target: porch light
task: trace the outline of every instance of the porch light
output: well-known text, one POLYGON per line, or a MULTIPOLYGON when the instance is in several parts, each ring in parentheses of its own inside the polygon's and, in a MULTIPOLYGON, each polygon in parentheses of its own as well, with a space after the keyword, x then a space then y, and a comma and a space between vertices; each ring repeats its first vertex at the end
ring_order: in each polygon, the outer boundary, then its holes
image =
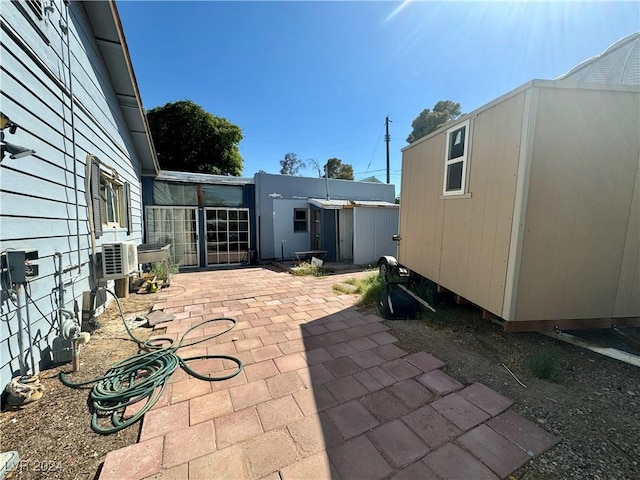
MULTIPOLYGON (((0 132, 0 162, 4 159, 4 155, 8 153, 10 159, 17 159, 34 154, 35 150, 7 142, 4 139, 4 132, 0 132)), ((8 128, 10 134, 14 134, 18 130, 19 125, 10 120, 11 119, 0 111, 0 130, 4 130, 8 128)))

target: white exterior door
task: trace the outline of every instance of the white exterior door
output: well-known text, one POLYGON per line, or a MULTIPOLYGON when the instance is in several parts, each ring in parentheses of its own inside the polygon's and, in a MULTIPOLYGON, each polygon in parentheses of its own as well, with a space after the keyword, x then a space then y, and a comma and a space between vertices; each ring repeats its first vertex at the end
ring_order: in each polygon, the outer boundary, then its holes
POLYGON ((180 267, 199 267, 198 231, 197 208, 169 207, 150 207, 146 207, 147 243, 154 243, 171 244, 171 260, 180 267))
POLYGON ((340 253, 339 257, 340 261, 353 261, 353 238, 354 228, 353 209, 344 209, 339 210, 339 243, 340 253))

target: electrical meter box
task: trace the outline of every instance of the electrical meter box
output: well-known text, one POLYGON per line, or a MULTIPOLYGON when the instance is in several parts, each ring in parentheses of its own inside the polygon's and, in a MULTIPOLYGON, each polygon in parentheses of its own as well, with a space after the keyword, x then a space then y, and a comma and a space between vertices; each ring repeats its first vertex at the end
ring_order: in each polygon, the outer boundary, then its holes
POLYGON ((38 259, 38 251, 33 249, 10 249, 3 254, 1 260, 1 264, 3 280, 4 285, 22 284, 26 282, 28 278, 34 277, 38 275, 38 265, 31 262, 38 259))

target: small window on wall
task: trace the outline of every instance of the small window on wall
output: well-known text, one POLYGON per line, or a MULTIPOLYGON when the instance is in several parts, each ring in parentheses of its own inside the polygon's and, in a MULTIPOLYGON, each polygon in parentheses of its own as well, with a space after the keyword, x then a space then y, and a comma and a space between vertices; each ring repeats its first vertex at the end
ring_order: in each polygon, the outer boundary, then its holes
POLYGON ((101 212, 103 227, 109 228, 118 227, 124 227, 124 185, 101 172, 100 180, 101 212))
POLYGON ((107 228, 127 228, 127 235, 131 235, 133 228, 131 184, 120 181, 115 171, 107 166, 103 169, 101 168, 102 162, 96 157, 92 155, 87 155, 87 171, 88 187, 86 192, 87 196, 87 204, 91 218, 91 227, 96 238, 100 237, 107 228))
POLYGON ((443 195, 461 195, 465 193, 466 187, 466 178, 468 151, 469 120, 456 126, 446 131, 446 146, 445 169, 443 195))
POLYGON ((308 232, 308 219, 307 215, 308 211, 307 209, 296 208, 294 211, 294 232, 308 232))

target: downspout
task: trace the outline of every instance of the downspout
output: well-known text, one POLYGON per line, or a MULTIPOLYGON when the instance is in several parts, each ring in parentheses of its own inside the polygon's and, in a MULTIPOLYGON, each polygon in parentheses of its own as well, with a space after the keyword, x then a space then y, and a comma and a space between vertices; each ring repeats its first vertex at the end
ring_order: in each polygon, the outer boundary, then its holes
POLYGON ((69 94, 71 105, 72 150, 73 162, 73 180, 75 201, 75 205, 77 252, 77 263, 78 273, 80 273, 82 268, 81 255, 81 247, 80 228, 78 182, 77 161, 76 155, 77 151, 76 140, 75 117, 75 104, 73 90, 71 50, 70 48, 71 38, 69 32, 69 14, 70 2, 65 2, 65 16, 66 28, 61 29, 67 35, 67 44, 68 68, 69 94))

